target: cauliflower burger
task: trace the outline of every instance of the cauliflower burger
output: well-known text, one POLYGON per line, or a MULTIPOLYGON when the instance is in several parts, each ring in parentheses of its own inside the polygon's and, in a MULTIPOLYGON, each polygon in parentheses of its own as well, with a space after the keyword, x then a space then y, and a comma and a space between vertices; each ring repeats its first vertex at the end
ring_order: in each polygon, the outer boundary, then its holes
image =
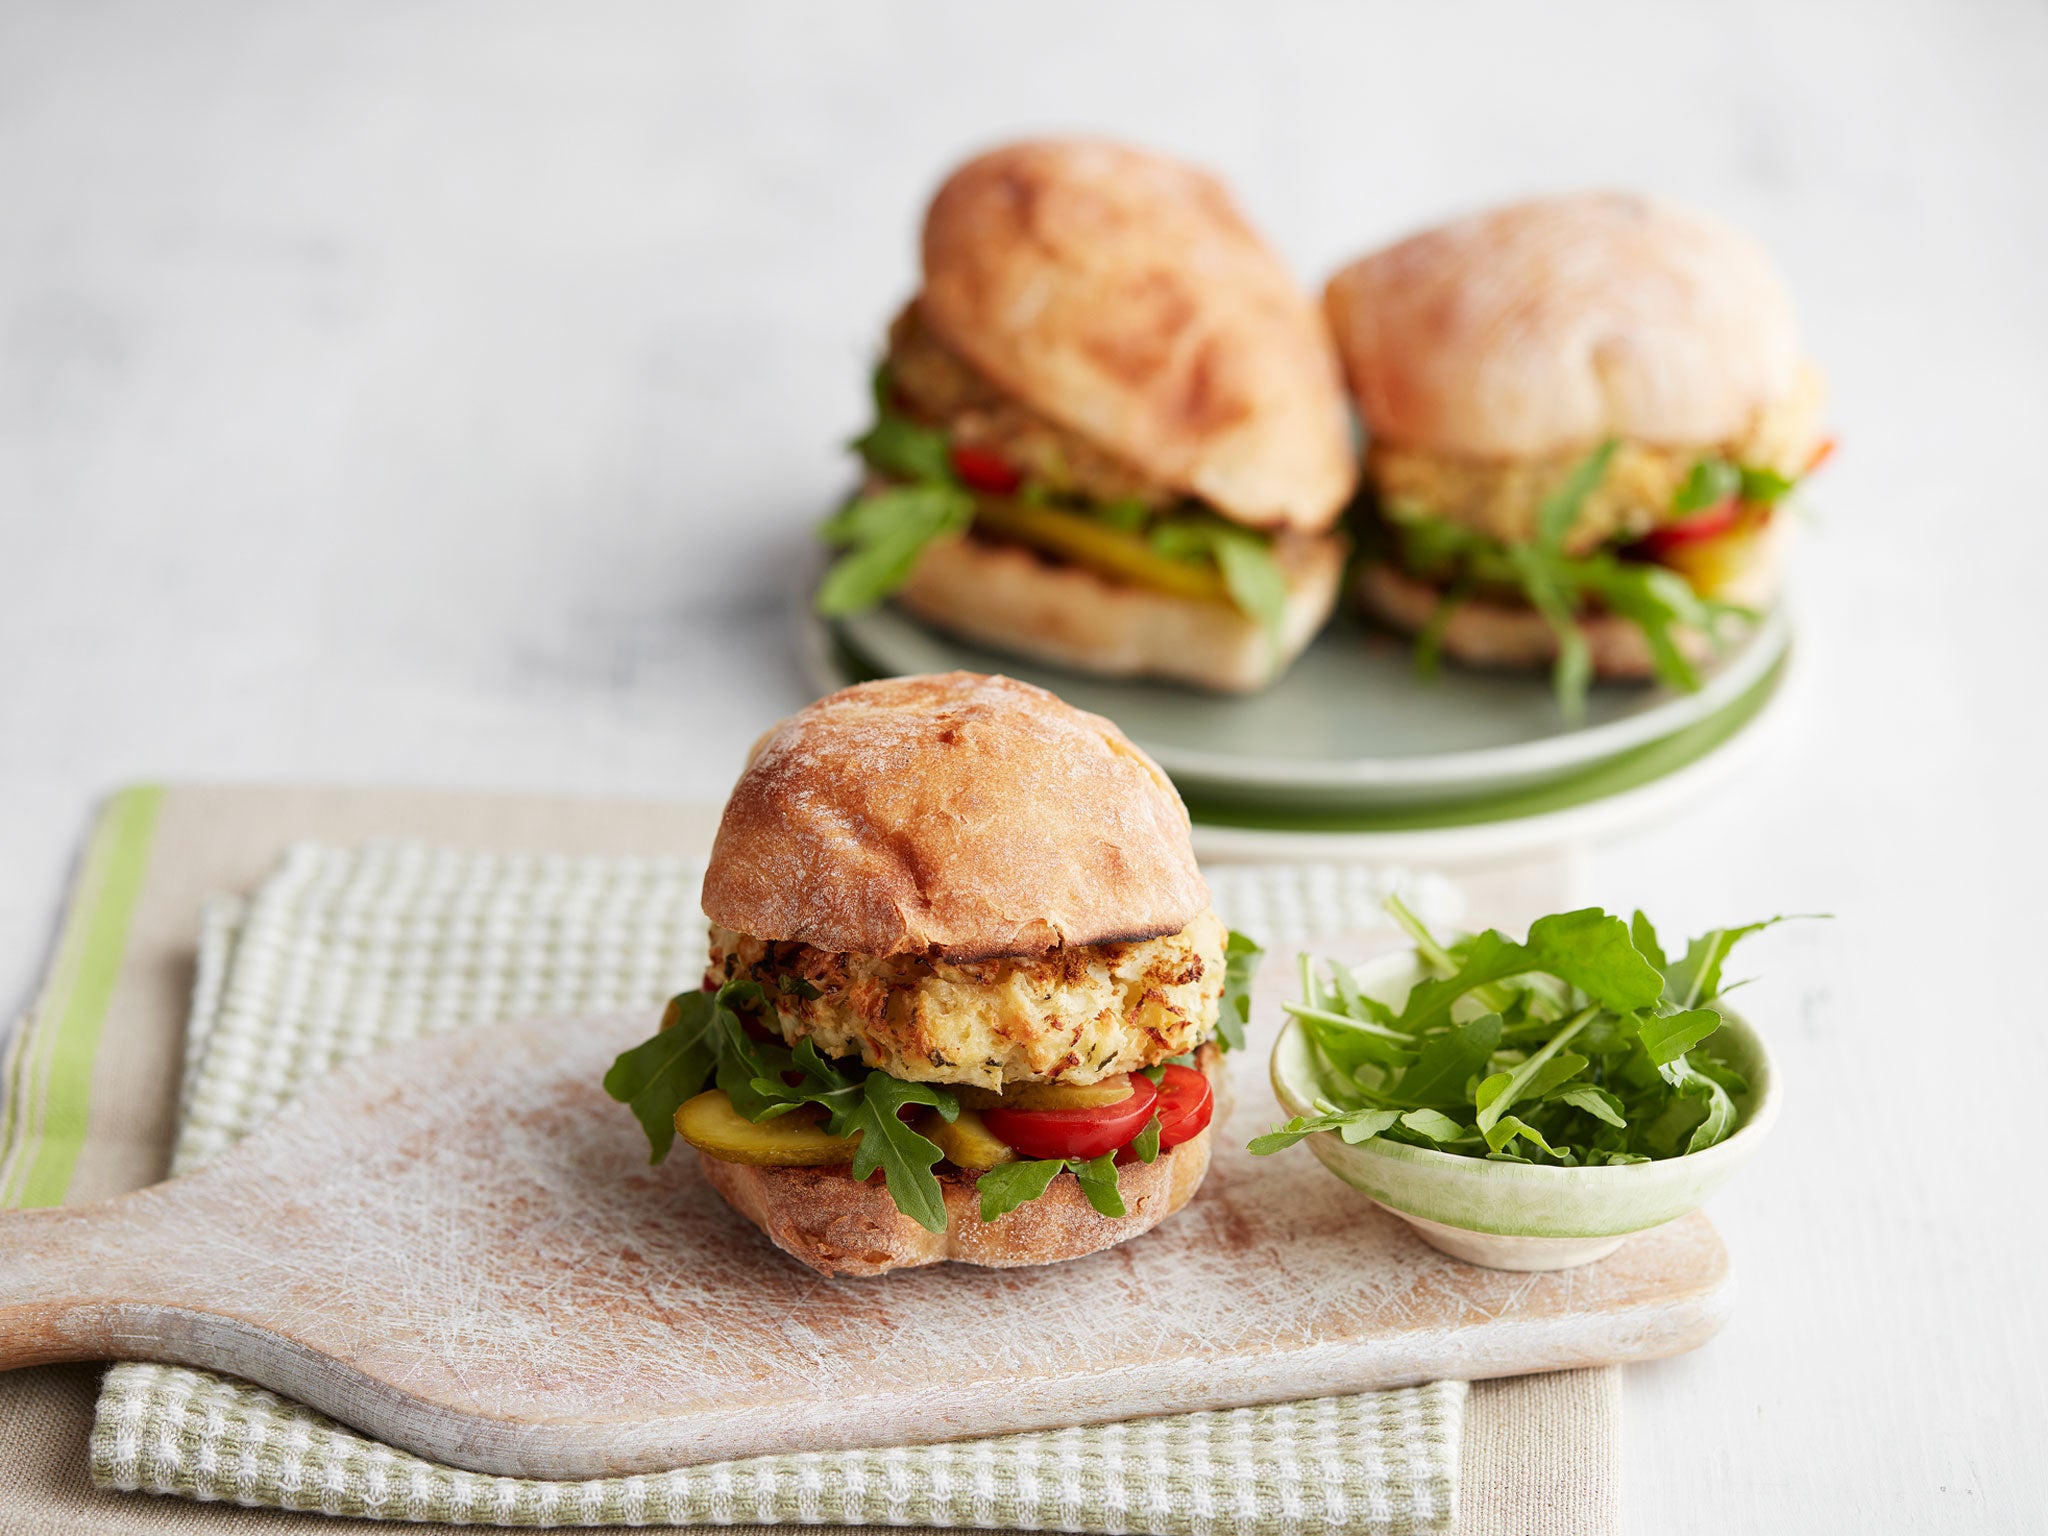
POLYGON ((1365 470, 1371 506, 1358 590, 1364 607, 1383 622, 1422 637, 1418 658, 1427 670, 1439 653, 1478 666, 1552 666, 1561 698, 1574 709, 1592 676, 1698 686, 1697 667, 1774 600, 1782 499, 1825 457, 1822 379, 1801 351, 1790 297, 1767 255, 1748 238, 1699 214, 1639 196, 1598 194, 1537 200, 1477 215, 1412 237, 1344 268, 1326 286, 1326 311, 1370 440, 1365 470))
POLYGON ((1255 945, 1224 930, 1193 858, 1188 815, 1166 776, 1111 723, 1010 678, 955 673, 863 683, 814 702, 764 737, 727 803, 702 887, 711 943, 703 987, 672 1000, 655 1037, 618 1058, 605 1089, 636 1112, 660 1160, 678 1135, 697 1150, 706 1180, 785 1252, 824 1273, 866 1275, 949 1259, 990 1266, 1040 1265, 1102 1249, 1145 1231, 1190 1200, 1207 1169, 1220 1046, 1242 1043, 1255 945))
POLYGON ((1346 551, 1335 529, 1356 485, 1356 456, 1335 353, 1313 305, 1214 178, 1183 164, 1113 144, 1081 140, 1014 143, 967 162, 936 193, 923 230, 923 288, 895 319, 875 385, 876 424, 854 444, 868 469, 865 489, 821 530, 843 553, 817 592, 821 613, 855 613, 891 596, 927 624, 994 647, 1096 674, 1156 676, 1230 692, 1269 684, 1322 627, 1334 606, 1346 551))

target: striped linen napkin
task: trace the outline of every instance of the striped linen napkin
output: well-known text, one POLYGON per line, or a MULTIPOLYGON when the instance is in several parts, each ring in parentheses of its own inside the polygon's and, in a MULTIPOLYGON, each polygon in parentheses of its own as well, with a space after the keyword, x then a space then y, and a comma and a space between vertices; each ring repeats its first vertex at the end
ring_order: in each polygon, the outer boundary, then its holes
MULTIPOLYGON (((1243 1536, 1446 1531, 1453 1523, 1465 1389, 1461 1383, 928 1446, 753 1458, 647 1476, 564 1481, 480 1476, 399 1452, 249 1384, 190 1369, 132 1363, 109 1369, 96 1411, 90 1469, 98 1486, 370 1518, 541 1526, 645 1524, 870 1524, 1243 1536)), ((502 856, 382 844, 358 850, 301 844, 251 900, 214 902, 204 922, 174 1172, 214 1157, 339 1062, 398 1041, 499 1020, 652 1008, 701 974, 704 946, 696 861, 502 856)), ((1353 866, 1231 865, 1209 871, 1219 913, 1275 949, 1381 930, 1390 875, 1353 866)), ((1403 887, 1431 918, 1456 919, 1458 901, 1447 882, 1403 887)))

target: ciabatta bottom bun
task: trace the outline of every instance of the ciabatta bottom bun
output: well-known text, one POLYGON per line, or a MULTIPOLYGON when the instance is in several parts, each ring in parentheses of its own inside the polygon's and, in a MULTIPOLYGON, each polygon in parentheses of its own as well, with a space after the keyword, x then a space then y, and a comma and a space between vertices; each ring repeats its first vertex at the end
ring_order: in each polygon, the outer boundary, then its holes
POLYGON ((932 626, 998 649, 1099 675, 1159 677, 1221 692, 1252 692, 1275 680, 1323 627, 1334 607, 1342 577, 1344 545, 1335 538, 1287 539, 1278 550, 1289 593, 1278 636, 1232 605, 1177 595, 1110 579, 1077 565, 1051 560, 1021 547, 969 535, 935 542, 925 550, 896 601, 932 626))
POLYGON ((894 1269, 952 1261, 991 1267, 1017 1267, 1055 1263, 1111 1247, 1149 1230, 1188 1203, 1206 1175, 1212 1130, 1206 1130, 1147 1164, 1133 1160, 1118 1168, 1118 1187, 1127 1215, 1115 1219, 1095 1213, 1073 1176, 1062 1172, 1043 1193, 990 1223, 981 1221, 974 1174, 949 1170, 939 1175, 947 1213, 946 1231, 933 1233, 899 1211, 882 1181, 856 1182, 846 1165, 818 1167, 762 1167, 729 1162, 699 1154, 705 1178, 735 1210, 755 1223, 783 1251, 825 1275, 875 1276, 894 1269))
MULTIPOLYGON (((1559 655, 1556 635, 1537 611, 1526 604, 1465 600, 1454 609, 1441 633, 1441 649, 1445 657, 1471 667, 1503 670, 1547 668, 1559 655)), ((1408 575, 1393 565, 1375 561, 1361 567, 1355 593, 1363 610, 1391 628, 1410 634, 1420 633, 1431 620, 1443 595, 1441 588, 1408 575)), ((1656 677, 1653 657, 1643 631, 1630 621, 1606 612, 1582 615, 1578 624, 1588 643, 1595 677, 1619 681, 1646 681, 1656 677)), ((1763 611, 1776 597, 1778 568, 1775 537, 1764 544, 1751 568, 1721 594, 1724 600, 1763 611)), ((1696 630, 1678 630, 1674 636, 1682 653, 1697 666, 1717 654, 1708 636, 1696 630)))

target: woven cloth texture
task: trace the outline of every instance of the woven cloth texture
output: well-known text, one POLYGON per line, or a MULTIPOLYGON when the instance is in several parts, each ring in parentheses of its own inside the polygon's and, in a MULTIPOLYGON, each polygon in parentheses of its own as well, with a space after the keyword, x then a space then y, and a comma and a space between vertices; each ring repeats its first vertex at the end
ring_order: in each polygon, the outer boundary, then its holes
MULTIPOLYGON (((369 1518, 551 1526, 827 1523, 1274 1536, 1447 1530, 1453 1523, 1465 1387, 1459 1383, 924 1447, 753 1458, 648 1476, 565 1482, 476 1475, 403 1454, 252 1385, 194 1370, 129 1362, 108 1371, 95 1415, 90 1468, 99 1486, 369 1518)), ((696 902, 701 866, 690 861, 476 855, 392 844, 353 849, 299 845, 251 900, 212 903, 203 926, 174 1171, 186 1171, 224 1150, 339 1062, 401 1040, 499 1020, 653 1007, 701 973, 705 929, 696 902)), ((1229 865, 1209 871, 1219 913, 1275 950, 1386 929, 1382 903, 1396 876, 1353 866, 1229 865)), ((1428 879, 1402 888, 1433 920, 1457 917, 1454 888, 1428 879)))

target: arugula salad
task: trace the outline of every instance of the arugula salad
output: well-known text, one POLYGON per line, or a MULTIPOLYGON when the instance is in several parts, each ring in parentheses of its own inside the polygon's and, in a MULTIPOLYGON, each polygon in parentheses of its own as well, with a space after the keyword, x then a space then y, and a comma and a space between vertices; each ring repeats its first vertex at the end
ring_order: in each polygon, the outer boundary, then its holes
MULTIPOLYGON (((651 1163, 663 1162, 696 1105, 721 1093, 743 1126, 733 1144, 744 1161, 745 1127, 795 1123, 810 1130, 820 1154, 807 1161, 849 1163, 856 1181, 880 1174, 896 1208, 931 1232, 944 1232, 948 1218, 936 1168, 952 1155, 974 1161, 953 1129, 974 1125, 973 1143, 991 1148, 997 1159, 975 1178, 981 1221, 993 1221, 1042 1194, 1061 1172, 1072 1172, 1093 1210, 1112 1218, 1127 1214, 1118 1186, 1118 1163, 1127 1156, 1146 1163, 1207 1127, 1211 1108, 1207 1082, 1188 1055, 1134 1074, 1129 1095, 1113 1104, 1073 1109, 970 1109, 961 1102, 972 1091, 901 1079, 852 1059, 825 1057, 808 1037, 787 1047, 761 1022, 773 1015, 774 999, 756 979, 739 979, 672 999, 656 1036, 619 1055, 603 1081, 607 1094, 630 1107, 648 1137, 651 1163)), ((1231 933, 1225 951, 1225 984, 1214 1037, 1220 1050, 1242 1048, 1252 975, 1262 950, 1245 936, 1231 933)), ((790 976, 782 981, 792 993, 806 983, 790 976)))
POLYGON ((976 527, 995 538, 1032 547, 1116 579, 1188 597, 1228 602, 1276 633, 1284 615, 1288 590, 1269 535, 1236 524, 1189 502, 1158 510, 1135 498, 1106 503, 1026 477, 984 447, 954 443, 944 430, 917 422, 897 410, 886 363, 873 376, 875 423, 851 444, 875 479, 819 528, 820 539, 840 552, 816 593, 814 605, 822 616, 844 616, 872 608, 903 586, 927 545, 976 527))
POLYGON ((1738 942, 1787 918, 1711 930, 1669 956, 1649 919, 1639 911, 1628 922, 1594 907, 1540 918, 1520 944, 1493 930, 1443 944, 1396 898, 1388 908, 1412 938, 1425 973, 1398 1009, 1361 991, 1346 968, 1330 967, 1322 977, 1308 955, 1301 958, 1301 1000, 1286 1007, 1308 1037, 1321 1091, 1313 1115, 1298 1116, 1249 1144, 1253 1154, 1270 1155, 1326 1130, 1355 1145, 1377 1138, 1477 1158, 1566 1167, 1638 1163, 1687 1155, 1722 1142, 1738 1128, 1748 1083, 1715 1048, 1726 961, 1738 942))

